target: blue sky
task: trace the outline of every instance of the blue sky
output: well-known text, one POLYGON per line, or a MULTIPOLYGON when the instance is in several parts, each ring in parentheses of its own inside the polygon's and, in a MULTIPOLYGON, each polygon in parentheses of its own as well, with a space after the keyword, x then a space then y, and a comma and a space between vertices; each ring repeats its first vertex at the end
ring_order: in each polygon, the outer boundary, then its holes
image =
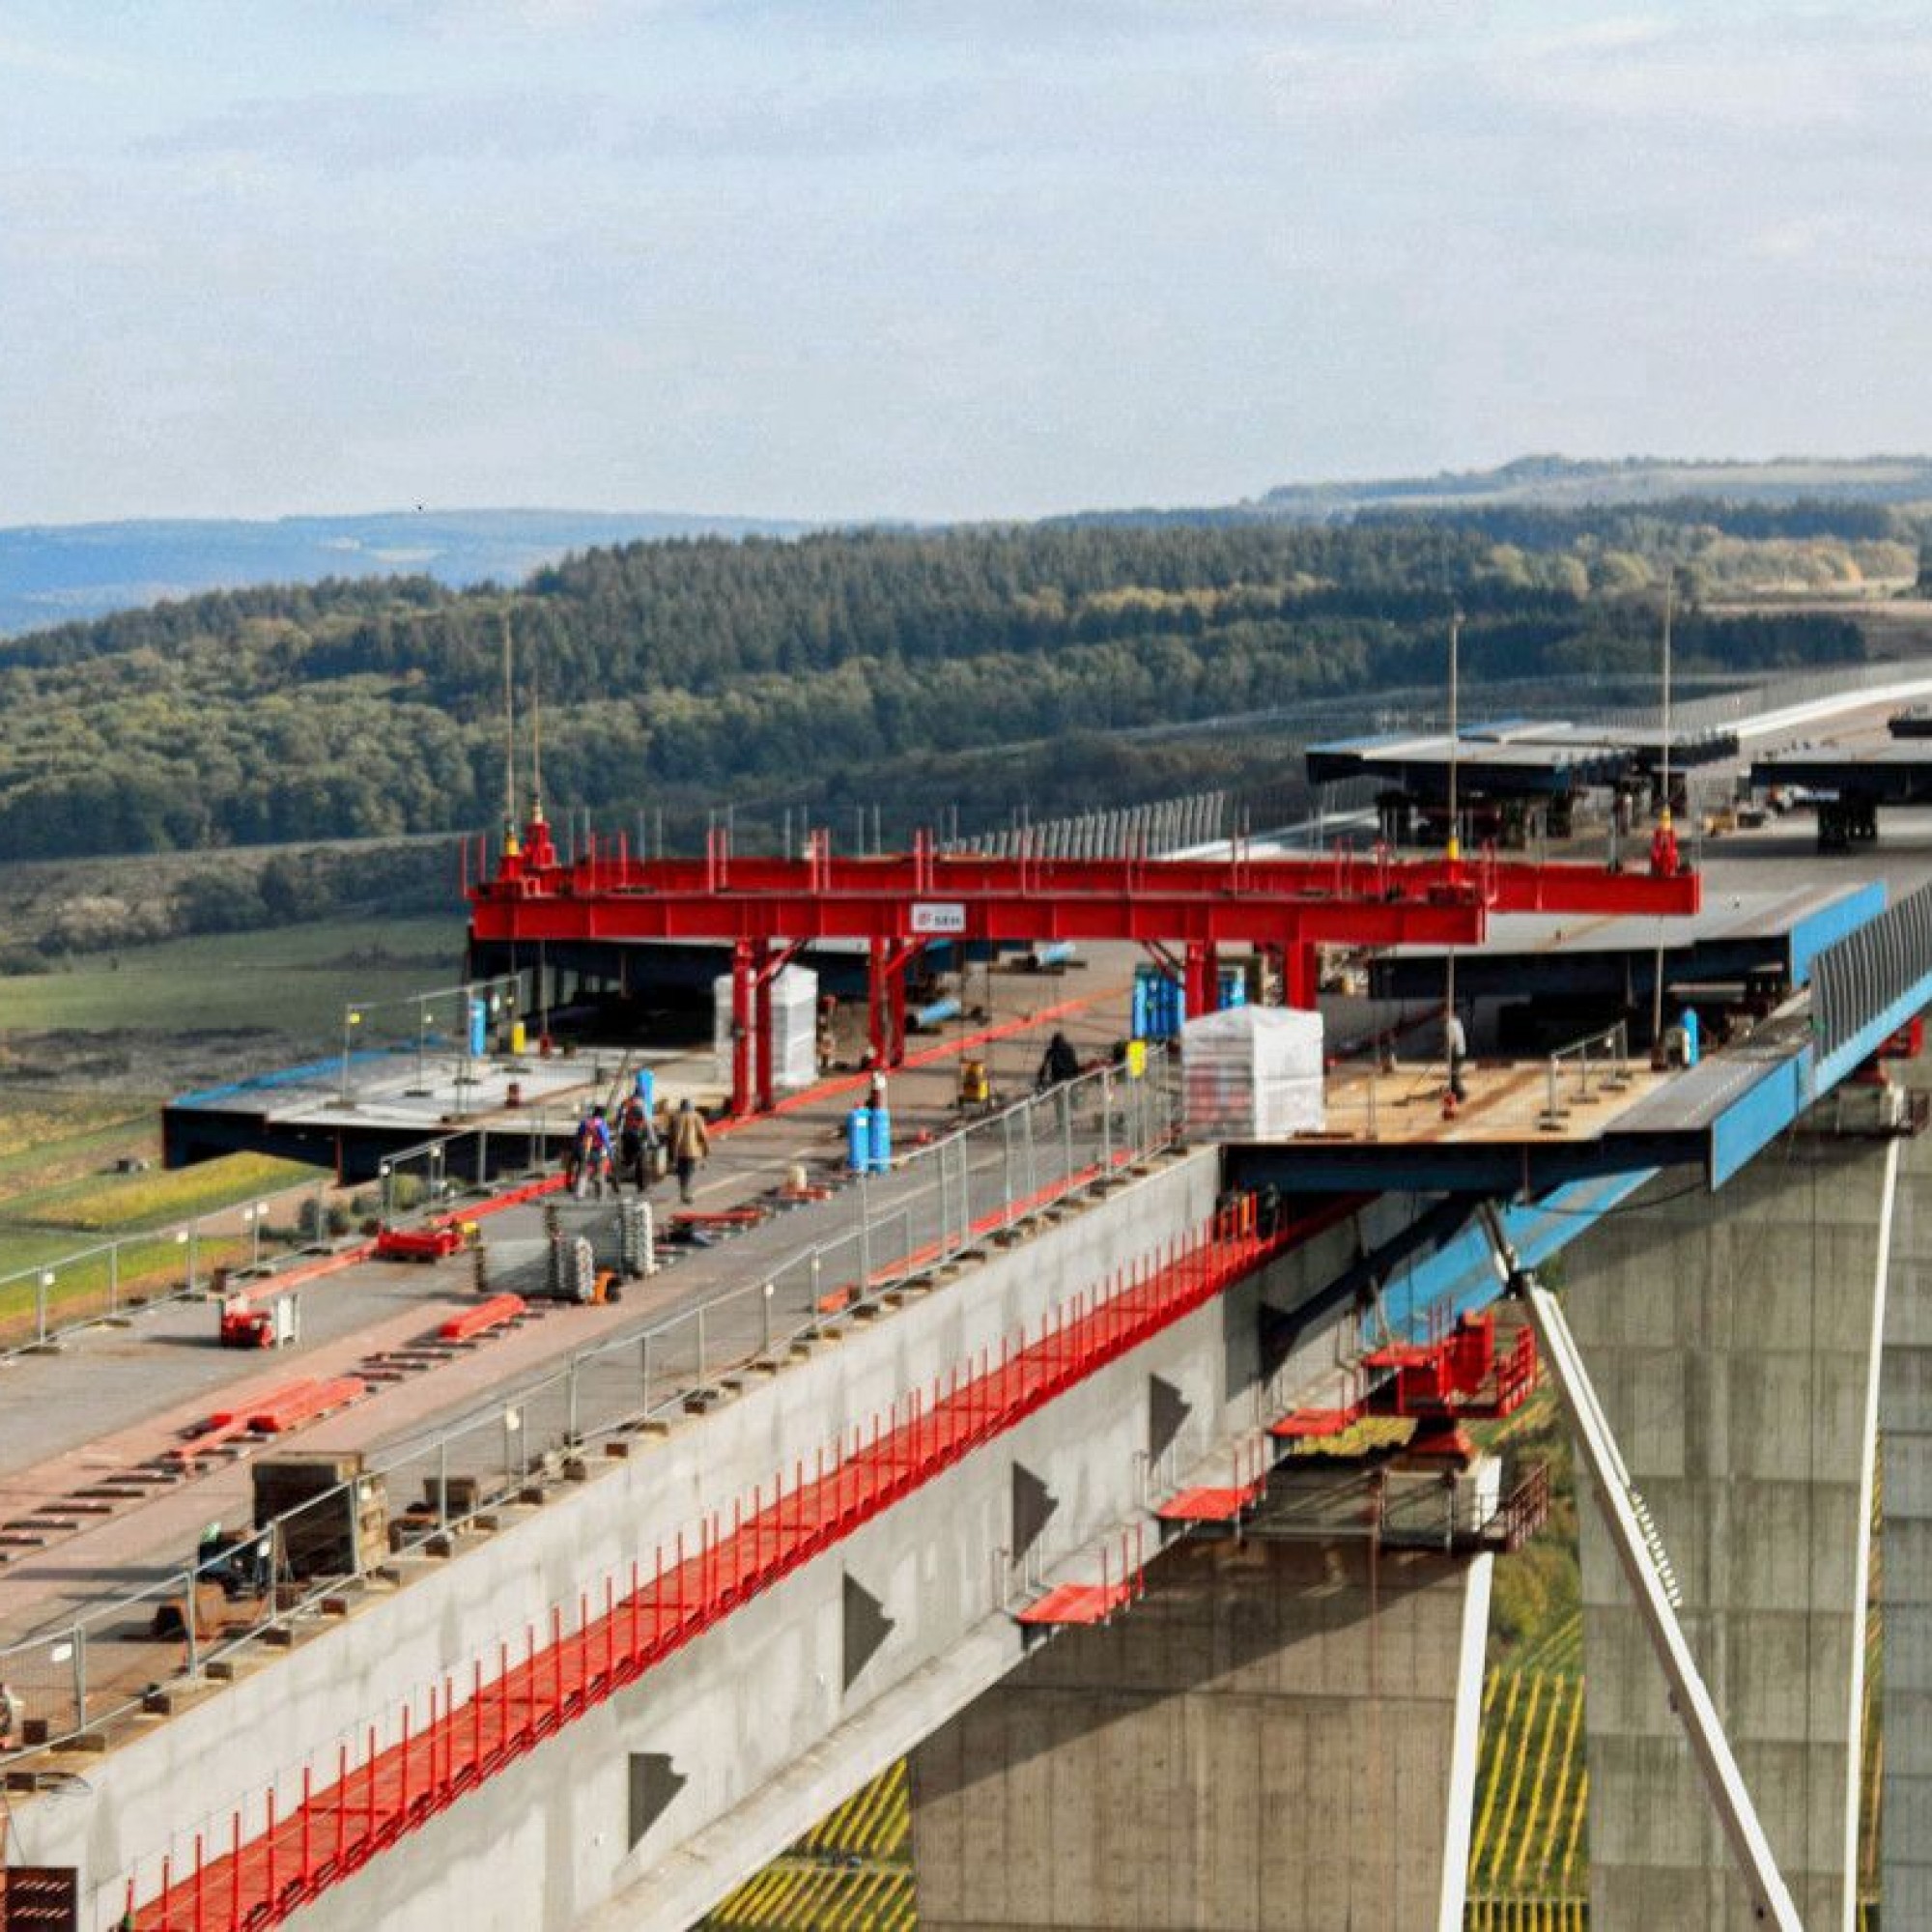
POLYGON ((1234 500, 1283 481, 1476 466, 1524 452, 1742 456, 1932 448, 1932 11, 1920 6, 1450 4, 1450 0, 829 0, 772 6, 719 0, 0 0, 0 523, 496 504, 827 517, 1029 515, 1080 506, 1234 500))

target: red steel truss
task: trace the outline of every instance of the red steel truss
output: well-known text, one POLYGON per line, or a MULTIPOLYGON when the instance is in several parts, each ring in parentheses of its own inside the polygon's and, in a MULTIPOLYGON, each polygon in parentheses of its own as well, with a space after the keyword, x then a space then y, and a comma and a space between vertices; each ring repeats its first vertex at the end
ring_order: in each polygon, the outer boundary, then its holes
POLYGON ((904 1399, 816 1459, 706 1517, 696 1531, 581 1596, 571 1632, 558 1606, 542 1637, 533 1626, 472 1665, 461 1698, 454 1675, 430 1688, 426 1713, 407 1705, 393 1726, 370 1725, 357 1763, 344 1744, 331 1766, 304 1769, 299 1802, 279 1816, 270 1793, 262 1827, 244 1831, 242 1809, 235 1809, 225 1839, 194 1837, 190 1860, 162 1860, 156 1895, 140 1904, 138 1880, 127 1880, 128 1920, 142 1932, 226 1932, 279 1923, 482 1782, 639 1678, 737 1608, 1076 1384, 1208 1301, 1268 1260, 1344 1218, 1360 1205, 1351 1195, 1279 1227, 1263 1226, 1252 1197, 1224 1206, 1208 1222, 1048 1314, 1041 1324, 904 1399))
POLYGON ((1492 911, 1557 911, 1591 916, 1692 914, 1702 903, 1698 875, 1503 861, 1489 851, 1474 859, 1397 859, 1385 849, 1311 858, 1256 858, 1238 843, 1227 859, 989 857, 940 851, 922 834, 909 854, 836 857, 822 829, 802 857, 736 855, 725 833, 713 831, 703 859, 633 859, 622 837, 563 862, 540 818, 486 871, 482 855, 464 861, 472 943, 514 944, 681 939, 732 945, 735 1114, 771 1104, 770 980, 801 945, 831 937, 867 940, 873 1049, 883 1065, 903 1057, 904 968, 933 939, 994 944, 1106 940, 1137 942, 1185 974, 1189 1011, 1212 1009, 1220 946, 1238 945, 1278 952, 1289 1004, 1314 1005, 1319 946, 1476 945, 1492 911))

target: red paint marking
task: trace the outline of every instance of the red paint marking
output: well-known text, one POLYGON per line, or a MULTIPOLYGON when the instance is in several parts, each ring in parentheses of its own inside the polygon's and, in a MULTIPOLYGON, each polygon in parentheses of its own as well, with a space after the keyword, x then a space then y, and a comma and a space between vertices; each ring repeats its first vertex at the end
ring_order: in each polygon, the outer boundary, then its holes
MULTIPOLYGON (((633 1567, 626 1585, 607 1580, 601 1612, 583 1598, 572 1635, 554 1610, 545 1644, 526 1631, 520 1662, 506 1647, 491 1682, 476 1665, 469 1699, 459 1707, 449 1698, 422 1723, 404 1718, 399 1741, 381 1747, 374 1725, 359 1766, 341 1753, 336 1779, 244 1841, 238 1812, 228 1852, 179 1877, 165 1874, 162 1893, 133 1915, 141 1932, 209 1932, 280 1922, 461 1796, 647 1672, 739 1606, 1095 1372, 1137 1348, 1273 1257, 1356 1211, 1357 1197, 1342 1198, 1283 1232, 1261 1233, 1250 1202, 1220 1211, 1208 1225, 1118 1275, 1109 1290, 1074 1297, 991 1361, 901 1401, 805 1479, 801 1463, 788 1489, 782 1474, 721 1533, 722 1511, 711 1513, 697 1536, 633 1567)), ((1139 1585, 1132 1576, 1077 1589, 1117 1608, 1139 1585)))

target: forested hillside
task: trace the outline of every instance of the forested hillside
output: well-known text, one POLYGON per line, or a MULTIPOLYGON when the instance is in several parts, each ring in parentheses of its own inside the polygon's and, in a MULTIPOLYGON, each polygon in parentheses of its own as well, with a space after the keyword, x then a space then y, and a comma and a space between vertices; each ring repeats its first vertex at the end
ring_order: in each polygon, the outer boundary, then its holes
MULTIPOLYGON (((1066 737, 1290 705, 1320 696, 1438 682, 1451 602, 1466 611, 1463 664, 1471 678, 1644 668, 1655 659, 1655 584, 1665 568, 1694 573, 1756 542, 1822 544, 1852 570, 1912 567, 1914 531, 1888 512, 1855 508, 1796 537, 1725 526, 1708 504, 1702 520, 1520 511, 1338 526, 1064 526, 649 543, 592 552, 539 573, 520 589, 451 592, 420 578, 217 594, 0 642, 0 859, 432 833, 494 823, 502 800, 501 626, 513 630, 524 703, 540 684, 549 798, 611 812, 771 794, 812 803, 864 796, 930 769, 930 758, 1034 743, 1012 801, 1051 810, 1066 737)), ((1856 659, 1864 647, 1853 621, 1815 612, 1710 617, 1691 608, 1677 632, 1683 666, 1761 667, 1856 659)), ((1086 738, 1088 766, 1109 764, 1086 738)))

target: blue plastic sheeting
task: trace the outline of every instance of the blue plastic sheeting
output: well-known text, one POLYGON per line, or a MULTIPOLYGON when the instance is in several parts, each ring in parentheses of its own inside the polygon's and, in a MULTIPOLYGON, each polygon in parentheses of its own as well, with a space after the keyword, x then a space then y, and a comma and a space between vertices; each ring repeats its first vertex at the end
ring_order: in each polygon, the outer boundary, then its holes
MULTIPOLYGON (((256 1075, 231 1083, 177 1096, 169 1105, 177 1107, 208 1104, 237 1094, 325 1080, 340 1085, 344 1061, 340 1054, 329 1058, 256 1075)), ((352 1055, 348 1064, 352 1066, 374 1060, 387 1060, 392 1056, 389 1048, 361 1050, 352 1055)))

